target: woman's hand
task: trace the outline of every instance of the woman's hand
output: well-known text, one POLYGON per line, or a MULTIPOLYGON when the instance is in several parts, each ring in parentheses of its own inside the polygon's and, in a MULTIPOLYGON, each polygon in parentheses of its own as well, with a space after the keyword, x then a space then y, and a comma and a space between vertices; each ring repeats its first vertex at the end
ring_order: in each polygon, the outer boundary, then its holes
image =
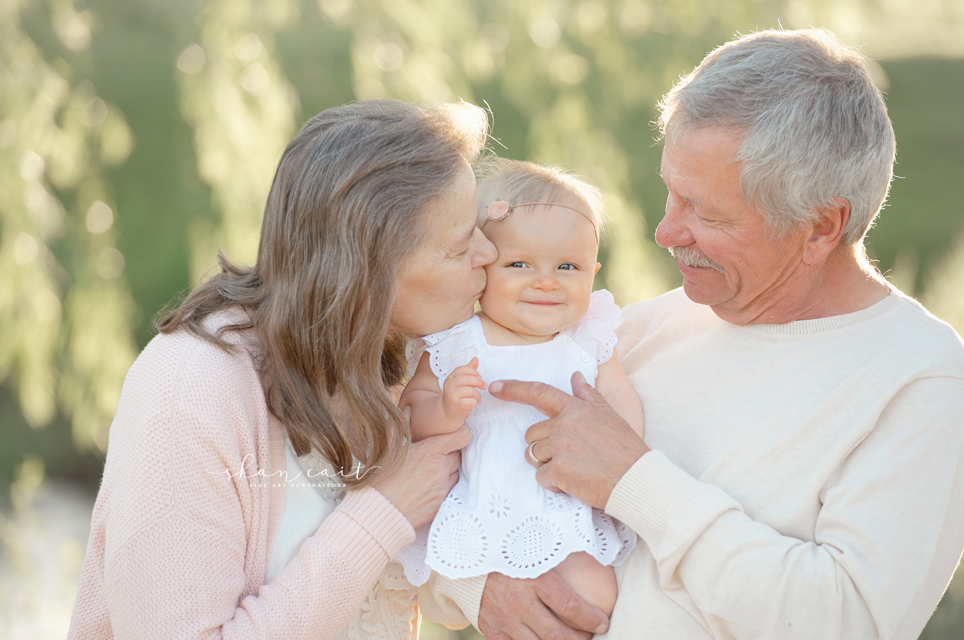
POLYGON ((433 519, 445 497, 458 480, 462 449, 471 441, 471 432, 464 425, 451 433, 431 436, 407 446, 406 459, 398 469, 372 485, 401 512, 416 530, 433 519))

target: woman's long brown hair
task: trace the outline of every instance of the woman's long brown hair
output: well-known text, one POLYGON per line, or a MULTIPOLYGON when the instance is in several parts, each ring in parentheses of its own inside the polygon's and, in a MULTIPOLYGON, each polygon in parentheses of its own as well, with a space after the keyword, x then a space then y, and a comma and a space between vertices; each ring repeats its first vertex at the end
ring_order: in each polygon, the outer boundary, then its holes
POLYGON ((463 167, 476 159, 485 145, 488 122, 482 109, 468 104, 417 104, 377 99, 329 109, 310 120, 288 146, 281 159, 266 203, 256 264, 249 268, 235 265, 222 253, 218 256, 222 271, 199 286, 175 309, 158 320, 158 329, 165 334, 182 327, 230 351, 232 346, 203 327, 203 319, 217 311, 240 306, 251 322, 225 327, 221 330, 254 330, 262 355, 260 372, 268 408, 283 423, 298 456, 313 449, 346 474, 353 468, 353 453, 368 469, 381 468, 361 478, 346 476, 345 483, 363 487, 397 464, 408 428, 390 389, 404 378, 404 336, 388 332, 400 264, 431 234, 433 204, 454 182, 463 167), (351 430, 336 409, 336 399, 350 413, 351 430))

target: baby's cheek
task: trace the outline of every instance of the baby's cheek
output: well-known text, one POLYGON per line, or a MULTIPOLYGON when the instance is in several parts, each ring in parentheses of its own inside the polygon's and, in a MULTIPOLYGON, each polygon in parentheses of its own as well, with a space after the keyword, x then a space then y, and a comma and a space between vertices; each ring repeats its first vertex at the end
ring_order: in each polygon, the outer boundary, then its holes
POLYGON ((587 287, 580 291, 579 300, 579 305, 583 312, 587 311, 589 307, 591 298, 592 288, 592 282, 590 281, 587 287))

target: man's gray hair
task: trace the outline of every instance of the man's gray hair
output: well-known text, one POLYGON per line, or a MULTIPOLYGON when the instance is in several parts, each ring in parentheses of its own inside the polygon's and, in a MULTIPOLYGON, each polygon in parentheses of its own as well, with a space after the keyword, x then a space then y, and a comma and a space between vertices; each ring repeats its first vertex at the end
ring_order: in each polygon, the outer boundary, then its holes
POLYGON ((681 139, 694 130, 710 126, 727 128, 742 140, 738 159, 744 162, 739 185, 744 201, 764 216, 772 235, 778 238, 790 230, 815 219, 815 212, 836 198, 845 198, 850 204, 850 216, 843 231, 842 244, 851 245, 862 240, 886 198, 893 174, 895 139, 882 95, 872 82, 863 54, 840 43, 833 34, 821 28, 795 31, 765 31, 745 36, 713 50, 694 71, 684 78, 660 101, 659 131, 666 139, 681 139))

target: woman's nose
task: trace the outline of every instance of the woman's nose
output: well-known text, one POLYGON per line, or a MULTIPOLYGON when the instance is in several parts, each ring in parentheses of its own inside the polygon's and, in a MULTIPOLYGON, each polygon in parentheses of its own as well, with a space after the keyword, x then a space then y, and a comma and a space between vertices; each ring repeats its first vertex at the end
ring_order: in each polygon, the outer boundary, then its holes
POLYGON ((686 224, 685 217, 685 204, 671 195, 667 199, 664 216, 658 224, 655 234, 656 243, 660 246, 666 248, 677 246, 685 246, 693 243, 693 238, 686 224))
POLYGON ((484 235, 480 229, 476 228, 474 235, 474 241, 477 242, 477 249, 473 252, 472 265, 473 268, 479 268, 494 263, 498 255, 495 245, 484 235))

